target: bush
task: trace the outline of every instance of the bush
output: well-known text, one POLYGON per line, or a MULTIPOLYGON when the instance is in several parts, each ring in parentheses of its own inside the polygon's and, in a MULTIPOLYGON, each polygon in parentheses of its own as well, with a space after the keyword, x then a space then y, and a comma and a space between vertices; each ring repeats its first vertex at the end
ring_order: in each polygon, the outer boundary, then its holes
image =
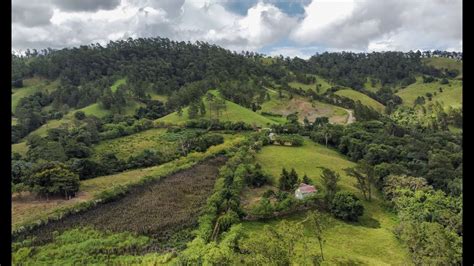
POLYGON ((331 212, 338 218, 349 221, 357 221, 359 217, 363 215, 364 208, 362 204, 358 198, 353 194, 349 192, 337 192, 332 202, 331 207, 331 212))
POLYGON ((74 115, 75 119, 80 120, 86 119, 85 118, 86 116, 84 112, 82 111, 78 111, 74 113, 74 115))
POLYGON ((45 196, 54 195, 63 195, 67 198, 70 196, 74 196, 79 189, 80 182, 79 181, 79 176, 70 170, 65 164, 58 162, 48 162, 38 166, 33 170, 33 174, 28 177, 26 181, 28 185, 33 191, 45 196))

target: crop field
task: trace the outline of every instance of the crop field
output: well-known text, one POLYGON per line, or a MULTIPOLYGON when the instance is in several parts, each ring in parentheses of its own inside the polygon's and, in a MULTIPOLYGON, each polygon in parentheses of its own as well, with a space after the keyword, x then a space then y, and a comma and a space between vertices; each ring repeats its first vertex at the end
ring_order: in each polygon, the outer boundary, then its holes
POLYGON ((428 96, 427 98, 426 93, 433 93, 432 102, 438 101, 443 104, 443 106, 447 108, 450 106, 458 108, 462 106, 462 81, 450 79, 448 84, 443 85, 438 82, 427 83, 423 83, 422 79, 417 77, 417 82, 406 87, 406 88, 399 91, 396 94, 402 98, 404 106, 408 106, 412 107, 416 98, 420 96, 424 96, 425 100, 425 104, 429 103, 428 96), (442 88, 443 92, 439 92, 439 88, 442 88), (433 94, 436 92, 436 95, 433 94))
POLYGON ((170 162, 155 166, 127 171, 111 175, 103 176, 80 181, 80 190, 76 197, 70 200, 56 199, 51 199, 47 201, 44 199, 39 199, 27 194, 20 197, 16 195, 12 197, 12 224, 14 229, 24 224, 27 224, 50 216, 62 210, 93 199, 102 192, 110 190, 118 186, 123 186, 140 182, 144 178, 148 176, 161 177, 168 175, 179 169, 185 169, 206 158, 211 157, 225 150, 238 144, 246 138, 241 135, 236 134, 225 137, 225 143, 209 147, 206 152, 192 152, 186 156, 170 162))
MULTIPOLYGON (((311 102, 305 98, 300 96, 295 96, 290 100, 286 94, 284 94, 284 98, 280 99, 278 98, 278 94, 272 90, 269 91, 271 99, 262 104, 262 109, 258 112, 268 112, 282 115, 282 122, 286 122, 286 116, 294 112, 298 112, 298 117, 300 122, 302 122, 306 116, 311 123, 318 117, 324 116, 329 117, 330 123, 345 124, 348 114, 343 108, 318 101, 313 101, 311 102)), ((274 117, 268 116, 270 119, 274 117)))
POLYGON ((58 81, 53 81, 48 83, 44 80, 37 77, 33 77, 35 78, 25 79, 23 83, 24 87, 23 88, 13 89, 12 99, 12 104, 11 109, 13 113, 21 98, 26 97, 35 93, 39 91, 50 92, 54 91, 57 87, 59 83, 58 81))
MULTIPOLYGON (((361 264, 366 265, 410 265, 408 254, 403 246, 396 238, 392 231, 397 223, 396 215, 384 209, 381 195, 376 192, 371 202, 363 201, 365 209, 364 214, 358 222, 352 223, 330 218, 329 227, 325 232, 324 255, 326 259, 325 264, 330 265, 338 264, 351 265, 361 264)), ((264 171, 271 175, 275 185, 283 167, 290 169, 294 167, 299 176, 306 174, 315 182, 316 189, 320 187, 320 177, 321 171, 317 167, 323 166, 331 169, 341 174, 340 186, 341 190, 347 190, 353 192, 362 200, 362 195, 355 186, 355 179, 345 175, 344 168, 351 167, 355 165, 337 152, 305 139, 304 145, 300 147, 270 146, 264 147, 261 152, 257 154, 257 161, 261 164, 264 171)), ((249 233, 251 238, 253 234, 258 234, 265 224, 275 225, 279 221, 284 220, 301 221, 306 217, 302 212, 284 218, 280 218, 262 222, 256 221, 244 222, 244 230, 249 233)), ((302 239, 302 243, 315 238, 308 229, 305 233, 309 239, 302 239)), ((309 245, 309 248, 319 248, 319 245, 309 245)), ((306 249, 298 251, 304 256, 306 249)), ((247 191, 247 201, 252 192, 247 191)))
MULTIPOLYGON (((221 113, 219 116, 219 120, 224 121, 235 121, 233 122, 241 121, 252 125, 254 124, 258 126, 265 126, 276 123, 276 122, 253 111, 230 101, 226 101, 226 109, 221 111, 221 113)), ((182 124, 189 120, 188 113, 188 107, 183 108, 182 116, 180 116, 175 112, 174 112, 156 120, 156 121, 174 124, 182 124)), ((209 111, 207 107, 206 111, 207 112, 205 118, 209 119, 209 111)), ((204 105, 208 106, 207 102, 204 98, 204 105)), ((215 118, 215 114, 213 113, 213 118, 215 118)), ((213 92, 216 93, 216 91, 213 92)))
POLYGON ((382 104, 366 95, 357 91, 350 89, 344 89, 336 92, 334 93, 340 96, 346 97, 355 101, 361 101, 362 104, 370 107, 374 109, 379 112, 383 112, 385 107, 382 104))
POLYGON ((218 172, 218 168, 225 163, 225 157, 216 157, 187 169, 168 176, 150 184, 132 189, 128 195, 118 200, 100 205, 88 211, 67 217, 59 221, 52 222, 32 232, 39 242, 50 240, 53 231, 62 231, 69 228, 80 226, 91 226, 100 230, 109 230, 115 232, 121 232, 125 231, 150 236, 157 240, 155 244, 162 248, 165 241, 175 233, 179 231, 196 225, 198 216, 207 198, 211 194, 218 172))

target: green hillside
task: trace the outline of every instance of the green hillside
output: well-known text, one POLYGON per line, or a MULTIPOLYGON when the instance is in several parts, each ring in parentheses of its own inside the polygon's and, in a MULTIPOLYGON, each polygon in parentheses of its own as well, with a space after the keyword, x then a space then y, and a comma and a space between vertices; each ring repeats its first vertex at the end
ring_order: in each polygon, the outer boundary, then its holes
MULTIPOLYGON (((276 123, 276 122, 265 117, 259 114, 230 101, 226 101, 226 109, 222 111, 219 117, 220 121, 234 121, 232 122, 242 121, 249 124, 254 124, 258 126, 265 126, 276 123)), ((155 121, 175 124, 182 124, 189 120, 188 111, 188 107, 184 108, 181 117, 175 112, 168 115, 158 119, 155 121)), ((207 108, 208 102, 204 99, 204 103, 207 108)), ((207 109, 207 115, 205 118, 209 118, 209 112, 207 109)), ((212 92, 217 95, 217 90, 212 92)))
POLYGON ((24 87, 15 89, 12 89, 12 104, 11 109, 13 113, 21 98, 29 96, 37 92, 42 91, 48 91, 49 93, 53 91, 58 87, 59 81, 48 81, 41 78, 36 77, 32 78, 26 79, 23 82, 24 87))
POLYGON ((429 58, 425 58, 421 60, 426 64, 442 70, 447 69, 452 70, 454 69, 460 72, 460 73, 458 77, 462 76, 463 62, 454 59, 442 57, 433 57, 429 58))
POLYGON ((432 100, 433 102, 436 101, 442 102, 446 108, 450 106, 455 107, 461 107, 462 103, 462 81, 450 79, 448 84, 440 84, 439 82, 423 83, 422 78, 417 78, 417 82, 410 85, 404 89, 400 90, 396 94, 402 98, 403 102, 402 104, 406 106, 413 106, 416 98, 420 96, 425 96, 425 103, 429 103, 428 96, 427 98, 426 93, 430 93, 433 95, 432 100), (443 92, 439 92, 439 88, 442 88, 443 92))
POLYGON ((276 91, 269 89, 270 100, 265 102, 261 105, 262 109, 258 112, 264 112, 283 115, 282 117, 266 116, 270 119, 277 119, 282 122, 286 121, 286 116, 292 113, 298 112, 299 121, 302 122, 306 116, 311 123, 318 117, 324 116, 329 117, 330 123, 345 124, 349 115, 346 110, 340 107, 318 101, 310 101, 306 98, 297 95, 290 99, 288 93, 284 92, 282 94, 284 98, 280 99, 276 91))
POLYGON ((384 106, 384 105, 364 94, 360 92, 350 89, 345 89, 341 90, 338 90, 338 91, 334 93, 340 96, 346 97, 355 101, 361 101, 362 104, 370 107, 380 112, 383 112, 385 107, 384 106))
MULTIPOLYGON (((326 260, 324 265, 410 265, 409 258, 404 247, 396 238, 392 231, 397 223, 396 216, 383 208, 381 195, 376 195, 372 202, 363 201, 365 211, 359 222, 350 224, 330 217, 330 228, 325 232, 326 238, 324 253, 326 260)), ((324 166, 338 172, 341 176, 340 186, 342 190, 348 190, 357 194, 359 198, 363 197, 355 186, 356 180, 347 176, 342 169, 356 165, 336 152, 305 139, 304 145, 300 147, 268 146, 264 147, 261 152, 257 154, 257 161, 262 165, 263 169, 271 175, 276 182, 283 166, 289 169, 294 168, 299 175, 307 174, 315 183, 316 188, 320 188, 320 178, 321 170, 316 167, 324 166)), ((305 214, 297 214, 284 218, 275 219, 264 222, 244 222, 244 228, 250 235, 257 234, 265 224, 273 225, 282 220, 301 221, 305 218, 305 214)), ((313 237, 310 231, 305 232, 308 237, 313 237)), ((302 257, 307 250, 300 250, 302 257)), ((307 246, 311 249, 317 249, 317 246, 307 246)))

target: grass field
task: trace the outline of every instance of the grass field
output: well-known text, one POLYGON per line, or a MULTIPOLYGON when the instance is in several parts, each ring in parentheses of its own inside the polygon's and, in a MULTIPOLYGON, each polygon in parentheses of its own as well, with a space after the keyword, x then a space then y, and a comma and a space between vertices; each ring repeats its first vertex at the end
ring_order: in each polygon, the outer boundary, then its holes
POLYGON ((289 86, 297 89, 301 88, 306 91, 309 89, 311 89, 317 92, 316 90, 316 86, 319 85, 320 85, 320 89, 319 94, 321 94, 325 92, 330 88, 333 86, 328 82, 328 81, 321 77, 316 75, 310 75, 316 77, 316 83, 310 84, 304 84, 296 81, 288 83, 289 86))
POLYGON ((376 92, 382 87, 382 85, 380 81, 381 80, 377 80, 377 81, 373 86, 371 81, 368 77, 366 83, 364 83, 364 88, 365 88, 370 91, 375 93, 376 92))
POLYGON ((462 76, 463 63, 462 61, 458 61, 454 59, 441 57, 433 57, 429 58, 425 58, 421 60, 426 64, 442 70, 447 69, 451 70, 454 69, 459 71, 460 73, 458 77, 462 76))
POLYGON ((24 195, 22 199, 15 195, 12 198, 12 222, 13 230, 24 224, 33 222, 50 216, 63 209, 71 207, 87 201, 93 200, 99 193, 112 189, 117 186, 136 183, 147 176, 155 176, 159 177, 168 175, 177 169, 185 169, 204 159, 221 152, 242 142, 245 138, 241 135, 233 135, 227 138, 223 144, 212 146, 205 152, 201 153, 197 152, 193 152, 176 160, 156 166, 128 171, 106 176, 99 177, 81 181, 80 190, 76 197, 70 200, 56 199, 51 199, 47 201, 44 199, 37 199, 29 195, 24 195))
POLYGON ((302 122, 306 116, 311 123, 317 118, 315 117, 328 116, 331 123, 341 124, 345 124, 348 116, 347 112, 343 108, 325 103, 317 101, 310 102, 308 99, 300 96, 295 96, 290 100, 287 93, 283 93, 284 98, 279 99, 277 91, 269 90, 270 100, 263 103, 259 112, 267 112, 281 115, 284 117, 267 116, 268 118, 278 122, 283 123, 286 121, 286 116, 294 112, 298 112, 299 121, 302 122))
POLYGON ((422 79, 418 76, 416 83, 414 83, 396 93, 397 95, 401 97, 403 101, 402 105, 413 107, 415 99, 419 96, 425 96, 425 104, 429 103, 426 93, 430 93, 433 94, 432 101, 433 102, 437 101, 442 102, 447 109, 449 106, 456 107, 462 107, 462 81, 458 80, 450 79, 448 84, 443 85, 438 82, 427 83, 423 83, 422 79), (440 86, 443 90, 443 92, 439 92, 440 86), (435 91, 437 95, 433 95, 435 91))
POLYGON ((21 98, 29 96, 37 92, 42 91, 46 91, 50 92, 54 91, 57 87, 60 81, 51 81, 47 84, 46 80, 36 77, 28 79, 25 79, 23 83, 24 87, 22 88, 11 90, 13 91, 12 98, 12 104, 11 109, 13 113, 21 98))
MULTIPOLYGON (((258 126, 265 126, 276 123, 276 122, 259 114, 237 104, 226 100, 226 108, 219 116, 219 120, 224 121, 235 121, 233 122, 242 121, 252 125, 254 124, 258 126)), ((175 112, 163 117, 156 120, 157 121, 169 123, 174 124, 182 124, 189 120, 188 111, 188 107, 183 108, 183 112, 181 117, 175 112)), ((203 118, 209 119, 209 107, 206 110, 206 116, 203 118)), ((206 107, 210 106, 204 98, 204 103, 206 107)), ((215 118, 215 114, 213 113, 213 118, 215 118)), ((213 93, 217 93, 214 90, 213 93)))
POLYGON ((21 154, 23 156, 25 156, 28 150, 28 146, 26 145, 26 141, 18 143, 12 145, 12 153, 15 152, 21 154))
POLYGON ((385 108, 382 104, 366 95, 357 91, 350 89, 344 89, 336 92, 334 93, 340 96, 346 97, 355 101, 359 100, 362 104, 370 107, 374 109, 379 112, 383 112, 385 108))
POLYGON ((126 78, 122 78, 120 79, 119 79, 116 81, 114 83, 111 87, 112 92, 115 92, 121 84, 122 85, 126 83, 126 78))
MULTIPOLYGON (((365 212, 358 223, 350 223, 331 218, 330 223, 330 228, 325 231, 326 242, 324 246, 325 265, 410 265, 408 254, 404 247, 395 237, 392 231, 397 222, 396 215, 385 210, 382 206, 381 194, 375 193, 372 202, 363 201, 365 212)), ((348 190, 354 192, 360 199, 362 196, 355 187, 355 179, 345 175, 344 168, 356 165, 334 151, 305 139, 304 145, 300 147, 268 146, 264 147, 261 152, 257 154, 257 160, 262 166, 264 170, 272 176, 275 181, 279 177, 282 167, 289 169, 294 168, 300 176, 306 173, 314 182, 316 187, 320 187, 320 176, 321 170, 316 167, 324 166, 336 171, 341 175, 340 186, 341 190, 348 190)), ((244 222, 245 231, 256 235, 266 223, 272 225, 283 219, 298 221, 304 220, 304 214, 296 214, 291 216, 263 222, 244 222)), ((312 245, 308 248, 315 249, 320 247, 312 245)), ((308 237, 312 236, 310 232, 306 231, 308 237)), ((307 251, 301 249, 302 255, 307 251)))

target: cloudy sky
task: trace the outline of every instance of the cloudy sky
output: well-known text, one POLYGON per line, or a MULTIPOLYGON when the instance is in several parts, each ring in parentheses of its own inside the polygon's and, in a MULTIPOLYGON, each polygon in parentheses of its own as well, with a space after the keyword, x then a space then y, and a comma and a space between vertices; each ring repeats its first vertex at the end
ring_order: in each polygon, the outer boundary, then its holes
POLYGON ((244 50, 255 51, 269 55, 297 56, 306 58, 317 52, 330 51, 377 51, 396 50, 400 51, 437 49, 441 50, 462 51, 462 0, 456 0, 198 0, 12 0, 12 49, 21 51, 30 48, 40 49, 50 47, 55 49, 93 43, 105 44, 109 41, 133 37, 167 37, 173 40, 186 41, 207 41, 238 52, 244 50))

